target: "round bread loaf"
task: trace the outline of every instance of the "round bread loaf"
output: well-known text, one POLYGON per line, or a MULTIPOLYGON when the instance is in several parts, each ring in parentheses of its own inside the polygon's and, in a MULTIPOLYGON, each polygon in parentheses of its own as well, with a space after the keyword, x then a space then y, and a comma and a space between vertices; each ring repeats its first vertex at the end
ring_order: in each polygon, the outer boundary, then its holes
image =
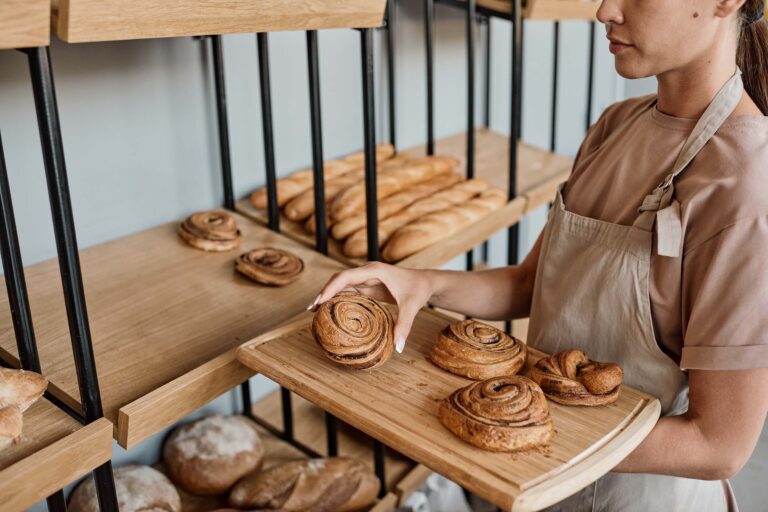
POLYGON ((164 461, 170 478, 182 488, 194 494, 203 495, 213 495, 225 493, 244 475, 259 468, 262 461, 264 449, 261 439, 249 420, 244 417, 213 415, 187 424, 177 428, 169 437, 164 446, 164 461))
MULTIPOLYGON (((171 482, 160 472, 148 466, 138 465, 129 465, 115 468, 114 476, 118 505, 120 512, 181 512, 181 501, 178 492, 171 482)), ((93 476, 89 477, 79 484, 71 494, 68 508, 69 512, 100 512, 93 476)))

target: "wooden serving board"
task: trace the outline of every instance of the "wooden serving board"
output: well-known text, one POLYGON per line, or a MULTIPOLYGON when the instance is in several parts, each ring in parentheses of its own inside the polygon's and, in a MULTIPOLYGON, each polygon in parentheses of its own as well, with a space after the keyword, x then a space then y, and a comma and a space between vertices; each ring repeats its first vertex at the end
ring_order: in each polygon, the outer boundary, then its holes
MULTIPOLYGON (((309 327, 312 316, 308 313, 291 323, 242 345, 237 352, 240 361, 323 408, 355 427, 505 509, 516 511, 538 510, 559 501, 583 488, 609 471, 638 445, 655 425, 660 413, 659 400, 624 385, 619 401, 614 404, 601 407, 569 407, 549 402, 557 435, 546 449, 513 454, 495 453, 481 450, 460 440, 442 426, 436 417, 440 400, 472 381, 443 371, 426 360, 438 332, 455 319, 424 309, 417 318, 403 354, 395 354, 382 368, 366 371, 355 371, 334 364, 323 355, 313 339, 309 327)), ((532 349, 529 366, 545 354, 532 349)))

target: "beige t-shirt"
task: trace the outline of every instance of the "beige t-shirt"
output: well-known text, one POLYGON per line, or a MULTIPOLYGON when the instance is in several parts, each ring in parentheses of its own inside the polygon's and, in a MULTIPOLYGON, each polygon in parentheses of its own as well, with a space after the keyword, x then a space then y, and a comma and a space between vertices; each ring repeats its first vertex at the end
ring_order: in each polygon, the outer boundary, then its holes
MULTIPOLYGON (((688 167, 675 181, 675 197, 680 202, 684 237, 682 257, 674 258, 651 255, 650 296, 656 336, 661 348, 685 369, 736 369, 768 367, 768 117, 731 116, 688 167)), ((645 96, 618 103, 608 108, 589 132, 580 150, 564 192, 565 207, 576 214, 624 225, 632 225, 643 200, 671 171, 672 165, 696 121, 672 117, 657 111, 655 96, 645 96)))

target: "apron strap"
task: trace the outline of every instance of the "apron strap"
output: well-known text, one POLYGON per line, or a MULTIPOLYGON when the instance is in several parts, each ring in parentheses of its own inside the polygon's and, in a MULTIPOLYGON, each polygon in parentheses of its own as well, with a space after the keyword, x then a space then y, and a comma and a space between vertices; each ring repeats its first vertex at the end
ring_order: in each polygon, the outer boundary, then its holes
POLYGON ((743 92, 743 83, 741 77, 741 70, 737 67, 736 72, 723 86, 698 121, 679 153, 671 172, 653 192, 646 196, 638 211, 639 215, 633 225, 646 231, 652 231, 655 222, 657 238, 657 252, 660 256, 679 257, 682 249, 682 227, 680 205, 674 198, 674 179, 685 170, 695 157, 709 141, 735 109, 741 99, 743 92))

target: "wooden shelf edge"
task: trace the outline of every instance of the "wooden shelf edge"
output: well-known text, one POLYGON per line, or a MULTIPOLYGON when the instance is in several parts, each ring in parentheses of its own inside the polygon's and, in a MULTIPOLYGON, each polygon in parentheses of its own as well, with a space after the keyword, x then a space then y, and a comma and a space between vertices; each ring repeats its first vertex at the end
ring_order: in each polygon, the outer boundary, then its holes
MULTIPOLYGON (((75 397, 71 396, 49 379, 49 382, 46 391, 50 392, 55 397, 60 400, 66 405, 78 413, 82 414, 82 408, 80 402, 75 397)), ((20 368, 20 362, 17 356, 9 352, 0 346, 0 359, 6 364, 13 368, 18 369, 20 368)), ((45 376, 45 371, 42 372, 45 376)))
POLYGON ((433 472, 431 469, 421 464, 417 464, 410 473, 398 482, 395 488, 395 491, 398 497, 397 507, 402 507, 412 494, 419 489, 425 484, 427 479, 433 472))
POLYGON ((370 510, 370 512, 393 512, 397 506, 398 502, 398 498, 396 494, 389 492, 375 504, 370 510))
POLYGON ((0 4, 0 49, 8 49, 42 47, 50 45, 50 7, 49 0, 3 0, 0 4))

